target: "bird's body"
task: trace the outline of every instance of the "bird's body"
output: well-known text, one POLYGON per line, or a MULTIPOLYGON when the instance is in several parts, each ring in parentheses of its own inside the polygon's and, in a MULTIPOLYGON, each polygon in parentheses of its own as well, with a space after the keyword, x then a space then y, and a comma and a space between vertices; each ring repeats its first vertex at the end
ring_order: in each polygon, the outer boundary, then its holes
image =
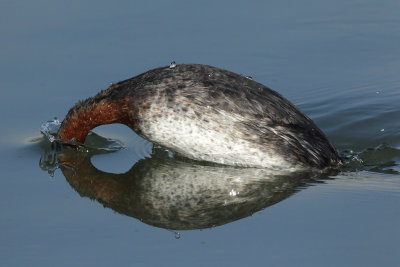
POLYGON ((172 68, 168 66, 154 69, 127 80, 114 84, 94 97, 78 103, 70 111, 61 125, 58 136, 62 139, 74 139, 83 143, 89 131, 99 125, 113 123, 122 123, 127 125, 144 138, 170 149, 190 158, 231 165, 273 168, 274 169, 294 169, 311 167, 322 168, 337 165, 340 161, 336 151, 322 132, 313 122, 292 104, 276 92, 263 85, 245 77, 225 70, 209 66, 196 64, 179 64, 172 68))

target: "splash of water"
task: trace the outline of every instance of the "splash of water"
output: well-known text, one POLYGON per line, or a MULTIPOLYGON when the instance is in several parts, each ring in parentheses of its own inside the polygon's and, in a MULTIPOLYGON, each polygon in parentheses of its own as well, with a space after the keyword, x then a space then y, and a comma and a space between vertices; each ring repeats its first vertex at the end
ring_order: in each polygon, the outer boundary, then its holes
POLYGON ((53 118, 55 119, 46 122, 41 125, 40 130, 40 131, 48 141, 53 142, 56 140, 56 136, 59 128, 61 124, 59 120, 57 118, 53 118))
POLYGON ((67 145, 71 145, 77 148, 81 152, 89 152, 89 149, 101 151, 110 152, 118 151, 125 148, 123 144, 120 141, 107 138, 100 136, 93 132, 89 132, 87 139, 85 144, 81 144, 77 142, 74 138, 69 140, 59 139, 57 138, 57 134, 59 129, 61 125, 60 121, 56 118, 52 119, 54 120, 50 120, 42 124, 40 128, 40 131, 45 138, 51 143, 57 143, 67 145))
POLYGON ((72 147, 78 152, 82 153, 99 154, 116 152, 126 147, 119 141, 103 137, 93 132, 89 133, 87 138, 85 144, 78 143, 75 139, 67 140, 59 139, 56 137, 61 124, 57 117, 42 124, 40 128, 40 132, 45 138, 37 140, 44 142, 44 151, 40 159, 39 164, 41 169, 48 172, 51 177, 54 177, 54 172, 62 165, 57 161, 58 154, 72 147))
POLYGON ((400 174, 400 150, 386 145, 381 145, 374 148, 369 148, 360 152, 356 152, 352 150, 347 150, 341 151, 341 156, 344 160, 344 171, 348 171, 353 172, 362 170, 367 171, 390 174, 400 174))

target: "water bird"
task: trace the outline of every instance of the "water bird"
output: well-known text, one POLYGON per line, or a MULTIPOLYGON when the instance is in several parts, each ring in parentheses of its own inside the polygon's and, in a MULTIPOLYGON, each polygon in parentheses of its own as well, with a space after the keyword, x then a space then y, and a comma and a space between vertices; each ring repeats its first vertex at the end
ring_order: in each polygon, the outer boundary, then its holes
POLYGON ((89 131, 100 125, 116 123, 125 124, 142 137, 182 155, 192 159, 236 166, 291 170, 295 169, 336 167, 341 161, 336 150, 316 124, 291 103, 275 91, 249 78, 220 68, 198 64, 174 64, 153 69, 132 78, 113 84, 107 89, 103 90, 96 95, 78 103, 69 110, 58 131, 58 138, 64 140, 74 139, 80 143, 84 143, 89 131))

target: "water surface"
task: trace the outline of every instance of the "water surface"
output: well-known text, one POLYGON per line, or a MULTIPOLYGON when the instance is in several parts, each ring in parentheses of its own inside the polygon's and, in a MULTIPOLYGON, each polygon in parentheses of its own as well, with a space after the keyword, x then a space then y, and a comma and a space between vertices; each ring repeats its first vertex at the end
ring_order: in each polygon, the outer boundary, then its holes
POLYGON ((0 121, 0 169, 0 266, 85 266, 89 265, 156 266, 265 266, 397 266, 400 261, 400 164, 400 47, 399 1, 336 1, 331 3, 311 0, 298 2, 268 1, 203 1, 196 3, 180 1, 113 1, 71 1, 63 3, 51 1, 1 1, 0 6, 0 121), (75 102, 93 95, 110 84, 133 76, 152 68, 169 64, 172 60, 213 65, 246 75, 276 90, 295 104, 317 123, 336 147, 350 158, 349 168, 339 173, 323 176, 276 177, 270 174, 204 165, 173 157, 169 153, 140 138, 124 126, 99 127, 92 139, 95 146, 125 146, 114 153, 76 153, 72 156, 80 175, 69 177, 70 169, 51 168, 51 145, 39 132, 42 123, 55 117, 61 119, 75 102), (116 199, 122 199, 125 206, 117 205, 116 199), (187 190, 192 182, 199 181, 191 190, 187 190), (165 184, 162 176, 170 177, 165 184), (96 176, 95 183, 88 183, 96 176))

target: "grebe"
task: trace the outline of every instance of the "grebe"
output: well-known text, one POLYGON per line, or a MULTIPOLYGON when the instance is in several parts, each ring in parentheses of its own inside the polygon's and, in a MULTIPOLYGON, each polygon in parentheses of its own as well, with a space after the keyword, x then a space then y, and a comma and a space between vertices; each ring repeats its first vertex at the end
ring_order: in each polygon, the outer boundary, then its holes
POLYGON ((197 64, 175 64, 154 69, 129 79, 113 84, 107 89, 84 101, 80 101, 68 112, 59 129, 58 138, 66 140, 73 139, 83 144, 90 130, 101 125, 115 123, 125 124, 138 134, 152 142, 163 146, 189 158, 230 165, 279 169, 320 168, 335 166, 340 163, 337 152, 314 122, 278 93, 263 85, 241 75, 215 67, 197 64))

